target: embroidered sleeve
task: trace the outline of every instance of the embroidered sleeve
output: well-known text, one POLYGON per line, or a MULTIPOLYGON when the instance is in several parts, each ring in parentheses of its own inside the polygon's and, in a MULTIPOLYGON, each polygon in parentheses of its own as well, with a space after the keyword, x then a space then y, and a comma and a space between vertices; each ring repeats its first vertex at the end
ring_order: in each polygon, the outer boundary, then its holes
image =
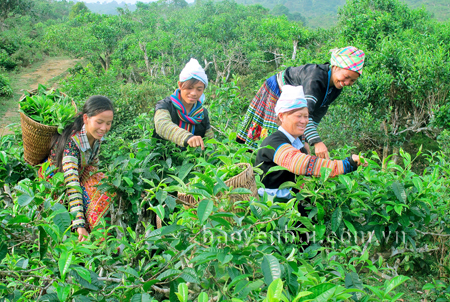
POLYGON ((275 152, 273 161, 278 165, 286 168, 291 172, 297 175, 303 175, 320 177, 320 168, 325 167, 332 169, 331 177, 341 174, 345 174, 356 170, 357 166, 352 162, 350 158, 346 158, 345 160, 328 160, 305 154, 294 148, 292 145, 285 143, 277 148, 275 152))
POLYGON ((172 121, 169 111, 164 109, 160 109, 155 112, 154 122, 155 120, 155 130, 158 135, 167 140, 171 141, 180 146, 183 147, 185 146, 185 141, 187 141, 193 134, 181 128, 174 123, 172 121))
POLYGON ((85 216, 83 206, 82 196, 79 176, 78 169, 79 157, 80 155, 79 150, 70 139, 67 144, 63 154, 62 163, 64 175, 65 184, 67 189, 67 193, 69 205, 69 210, 75 217, 72 223, 73 224, 72 229, 80 228, 85 228, 85 216))

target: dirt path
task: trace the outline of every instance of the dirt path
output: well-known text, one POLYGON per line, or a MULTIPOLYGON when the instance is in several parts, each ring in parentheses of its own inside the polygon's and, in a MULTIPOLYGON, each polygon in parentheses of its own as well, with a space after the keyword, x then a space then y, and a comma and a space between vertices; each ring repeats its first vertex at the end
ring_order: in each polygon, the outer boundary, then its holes
POLYGON ((57 87, 57 81, 55 84, 55 78, 64 76, 67 72, 68 68, 75 66, 76 63, 82 61, 79 59, 57 58, 47 58, 47 59, 28 68, 11 80, 12 87, 15 95, 10 99, 6 100, 5 104, 1 104, 6 110, 0 113, 0 136, 7 134, 13 133, 11 130, 5 127, 12 123, 20 123, 20 116, 17 110, 17 103, 24 91, 34 89, 38 87, 38 84, 43 84, 48 87, 57 87))

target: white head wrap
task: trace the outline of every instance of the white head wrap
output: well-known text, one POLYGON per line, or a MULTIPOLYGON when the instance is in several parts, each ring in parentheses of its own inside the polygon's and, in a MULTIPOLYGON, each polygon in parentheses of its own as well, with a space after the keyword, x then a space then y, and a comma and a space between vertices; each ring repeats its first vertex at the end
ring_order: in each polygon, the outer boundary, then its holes
POLYGON ((208 84, 208 79, 206 74, 204 70, 200 65, 196 59, 192 58, 190 60, 185 66, 181 72, 179 78, 180 82, 184 82, 190 79, 194 78, 204 83, 206 88, 208 84))
POLYGON ((307 107, 307 103, 302 86, 298 86, 284 85, 282 88, 282 92, 276 104, 275 111, 277 117, 279 113, 288 112, 293 110, 302 108, 307 107))

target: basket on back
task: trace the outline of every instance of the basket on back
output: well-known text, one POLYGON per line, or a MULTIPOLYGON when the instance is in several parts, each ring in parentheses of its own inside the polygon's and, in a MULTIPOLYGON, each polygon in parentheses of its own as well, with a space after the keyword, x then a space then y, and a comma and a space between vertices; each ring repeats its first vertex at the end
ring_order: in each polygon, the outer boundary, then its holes
MULTIPOLYGON (((22 135, 24 150, 24 158, 26 162, 33 166, 42 163, 48 156, 50 152, 52 136, 58 131, 58 127, 45 125, 34 120, 22 112, 20 112, 22 135)), ((37 88, 32 90, 28 91, 31 96, 39 92, 37 88)), ((20 108, 20 104, 26 97, 25 93, 19 100, 19 110, 20 108)), ((72 99, 72 106, 74 106, 76 112, 76 106, 72 99)), ((60 94, 66 96, 63 92, 60 94)))
MULTIPOLYGON (((239 163, 238 166, 244 166, 246 169, 239 174, 229 179, 224 182, 228 187, 232 187, 233 189, 240 188, 245 188, 250 190, 253 194, 232 194, 228 195, 228 197, 230 204, 234 204, 235 201, 247 201, 254 197, 258 198, 257 188, 256 183, 253 172, 252 166, 247 163, 239 163)), ((189 195, 184 193, 178 193, 178 198, 183 201, 192 205, 194 208, 200 200, 199 198, 195 198, 193 195, 189 195)), ((231 208, 230 212, 237 213, 245 211, 233 205, 231 208)), ((233 222, 233 220, 230 216, 225 219, 230 222, 233 222)), ((220 199, 224 194, 220 193, 216 196, 220 199)), ((217 206, 216 200, 214 205, 217 206)), ((185 209, 186 208, 190 207, 185 205, 185 209)))

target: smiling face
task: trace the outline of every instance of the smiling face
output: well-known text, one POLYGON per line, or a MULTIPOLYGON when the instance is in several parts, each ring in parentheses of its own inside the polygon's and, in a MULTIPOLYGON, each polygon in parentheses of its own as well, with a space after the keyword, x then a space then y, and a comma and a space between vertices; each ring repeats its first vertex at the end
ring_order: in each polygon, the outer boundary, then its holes
POLYGON ((83 115, 83 119, 85 124, 87 136, 89 141, 91 145, 95 139, 99 140, 110 130, 113 119, 113 111, 109 110, 106 110, 94 116, 88 117, 87 113, 83 115))
POLYGON ((332 72, 330 84, 338 89, 342 89, 345 86, 350 86, 354 84, 359 77, 359 73, 355 72, 356 71, 349 70, 335 66, 332 67, 332 72))
POLYGON ((198 80, 193 80, 195 81, 188 80, 190 81, 182 82, 178 82, 178 88, 179 86, 181 96, 181 100, 186 109, 189 111, 192 107, 198 101, 202 95, 204 91, 205 87, 204 83, 198 80))
POLYGON ((308 123, 309 114, 307 106, 303 108, 299 109, 288 112, 283 113, 279 113, 278 117, 281 122, 281 126, 291 135, 296 138, 304 134, 304 132, 308 123))

